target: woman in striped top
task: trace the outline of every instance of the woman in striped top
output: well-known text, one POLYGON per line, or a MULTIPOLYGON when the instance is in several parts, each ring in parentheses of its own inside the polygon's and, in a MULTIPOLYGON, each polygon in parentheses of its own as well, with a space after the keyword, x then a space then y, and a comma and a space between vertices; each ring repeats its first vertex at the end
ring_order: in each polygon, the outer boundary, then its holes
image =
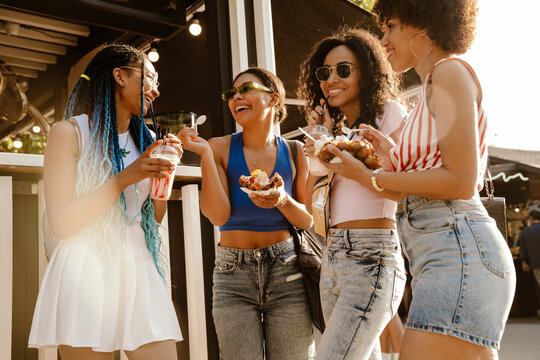
POLYGON ((422 80, 422 90, 418 101, 400 131, 395 145, 390 137, 368 127, 370 140, 394 171, 373 172, 351 157, 335 148, 331 150, 342 159, 351 175, 379 190, 385 189, 401 192, 404 198, 398 205, 397 222, 403 250, 410 263, 413 293, 400 359, 495 359, 511 304, 515 286, 515 275, 511 255, 504 239, 480 202, 478 192, 481 188, 487 157, 485 134, 486 120, 482 105, 481 87, 471 67, 463 61, 453 58, 453 54, 463 54, 473 41, 476 23, 477 4, 475 0, 378 0, 373 9, 384 31, 382 42, 393 69, 401 73, 413 67, 422 80))

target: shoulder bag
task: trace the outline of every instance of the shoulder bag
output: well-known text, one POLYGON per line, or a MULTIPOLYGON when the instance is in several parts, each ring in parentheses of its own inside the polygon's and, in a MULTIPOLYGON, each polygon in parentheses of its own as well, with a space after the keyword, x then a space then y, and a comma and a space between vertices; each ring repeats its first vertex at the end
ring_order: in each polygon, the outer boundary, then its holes
POLYGON ((491 178, 490 163, 488 159, 488 162, 484 179, 484 185, 487 197, 481 197, 481 200, 489 215, 491 217, 495 220, 498 228, 501 233, 507 242, 507 228, 506 205, 504 197, 494 197, 494 186, 491 178))
MULTIPOLYGON (((289 223, 289 229, 292 236, 298 260, 305 284, 310 305, 311 318, 313 323, 319 330, 322 334, 325 328, 324 316, 322 310, 319 286, 323 247, 325 239, 314 231, 313 227, 308 230, 299 230, 289 223)), ((296 141, 292 140, 286 140, 288 146, 292 156, 295 167, 297 169, 298 158, 296 141)), ((296 179, 295 175, 293 182, 293 198, 295 194, 296 179)))

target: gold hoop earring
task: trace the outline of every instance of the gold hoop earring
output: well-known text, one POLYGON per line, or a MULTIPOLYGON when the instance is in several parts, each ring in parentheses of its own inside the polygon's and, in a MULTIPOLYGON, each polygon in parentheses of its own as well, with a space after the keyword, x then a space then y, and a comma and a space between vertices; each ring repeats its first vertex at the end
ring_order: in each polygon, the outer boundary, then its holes
POLYGON ((429 36, 425 33, 421 32, 418 32, 411 37, 410 42, 410 49, 412 53, 416 58, 421 59, 427 58, 431 53, 433 49, 433 45, 432 41, 429 36), (425 56, 421 57, 417 55, 413 49, 413 41, 417 36, 418 35, 422 35, 426 37, 429 42, 430 46, 429 52, 425 56))

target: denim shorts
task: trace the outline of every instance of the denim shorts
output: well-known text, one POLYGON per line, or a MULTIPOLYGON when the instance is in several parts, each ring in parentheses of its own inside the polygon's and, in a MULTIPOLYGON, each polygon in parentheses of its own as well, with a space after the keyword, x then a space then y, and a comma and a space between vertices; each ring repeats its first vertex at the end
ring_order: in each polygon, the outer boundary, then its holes
POLYGON ((414 196, 410 196, 398 203, 397 218, 398 228, 403 250, 409 261, 412 280, 413 299, 410 307, 407 324, 408 328, 448 335, 479 345, 498 349, 515 291, 515 271, 509 248, 498 229, 494 220, 489 217, 478 196, 468 200, 434 200, 414 196))
POLYGON ((322 305, 326 324, 326 328, 317 349, 317 360, 352 359, 356 360, 381 359, 381 354, 378 339, 386 325, 396 312, 402 297, 406 280, 400 246, 396 231, 388 229, 330 229, 328 237, 331 243, 324 251, 325 255, 322 267, 320 284, 322 305))
POLYGON ((213 307, 212 312, 220 350, 220 360, 245 360, 280 359, 303 360, 312 359, 314 352, 312 325, 307 294, 295 251, 293 242, 291 238, 273 245, 253 250, 226 248, 218 245, 216 249, 216 258, 213 279, 213 307))

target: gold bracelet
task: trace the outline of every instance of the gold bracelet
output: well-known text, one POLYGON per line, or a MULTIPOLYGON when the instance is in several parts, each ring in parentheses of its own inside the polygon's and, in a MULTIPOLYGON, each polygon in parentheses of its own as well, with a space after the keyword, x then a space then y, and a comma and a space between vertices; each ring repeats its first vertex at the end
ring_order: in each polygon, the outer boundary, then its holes
POLYGON ((371 183, 375 190, 382 192, 384 189, 377 184, 376 179, 376 175, 384 170, 381 168, 377 168, 379 169, 374 170, 372 175, 371 178, 371 183))
POLYGON ((287 202, 288 204, 289 197, 287 192, 285 198, 278 202, 278 203, 273 207, 278 208, 286 204, 287 202))

